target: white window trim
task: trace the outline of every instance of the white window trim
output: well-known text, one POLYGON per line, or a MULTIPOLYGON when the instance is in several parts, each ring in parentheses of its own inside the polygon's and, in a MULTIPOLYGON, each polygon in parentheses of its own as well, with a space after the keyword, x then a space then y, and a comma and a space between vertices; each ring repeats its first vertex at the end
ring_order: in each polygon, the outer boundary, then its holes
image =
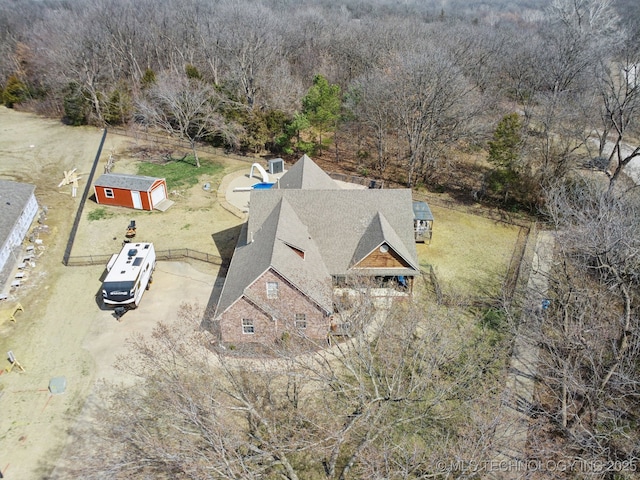
POLYGON ((278 293, 279 287, 278 282, 268 282, 270 281, 266 282, 266 293, 267 299, 277 299, 278 297, 278 293))
POLYGON ((294 315, 294 324, 296 328, 303 330, 307 328, 307 325, 306 314, 302 313, 297 313, 295 314, 294 315))
POLYGON ((104 191, 106 199, 107 198, 113 199, 115 197, 113 189, 109 188, 105 188, 104 191))
POLYGON ((242 333, 245 334, 251 335, 255 334, 255 325, 253 319, 249 319, 243 318, 242 321, 242 333))

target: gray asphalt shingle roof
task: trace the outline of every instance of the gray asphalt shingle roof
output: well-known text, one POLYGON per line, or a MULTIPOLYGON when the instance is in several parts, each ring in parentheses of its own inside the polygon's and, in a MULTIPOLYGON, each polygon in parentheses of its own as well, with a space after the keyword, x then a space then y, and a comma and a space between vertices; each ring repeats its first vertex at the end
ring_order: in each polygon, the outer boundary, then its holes
POLYGON ((94 186, 109 188, 125 189, 135 191, 149 191, 154 183, 159 178, 127 174, 108 173, 102 175, 95 181, 94 186))
POLYGON ((278 180, 278 188, 283 189, 317 189, 332 190, 340 188, 329 175, 325 173, 322 169, 305 154, 278 180))
POLYGON ((402 275, 412 276, 419 272, 413 229, 412 193, 410 189, 342 189, 306 155, 280 179, 280 189, 252 190, 250 194, 250 214, 241 234, 233 256, 215 314, 219 316, 237 300, 249 286, 271 267, 324 309, 332 312, 332 275, 339 276, 358 273, 371 274, 371 269, 358 269, 353 266, 385 242, 409 265, 405 268, 375 268, 375 275, 388 276, 402 275), (294 172, 283 185, 283 178, 294 172), (298 253, 303 251, 304 259, 298 253))
POLYGON ((4 245, 9 236, 13 230, 35 190, 35 185, 21 183, 5 180, 0 180, 0 246, 4 245))
POLYGON ((361 261, 383 244, 387 245, 397 253, 410 265, 417 269, 417 260, 413 258, 410 251, 382 213, 378 211, 365 231, 362 235, 351 262, 352 267, 361 261))
POLYGON ((250 203, 251 207, 248 223, 248 234, 257 232, 280 199, 285 197, 300 219, 307 227, 311 236, 317 244, 328 270, 331 275, 345 275, 351 266, 357 248, 363 236, 379 211, 387 221, 389 227, 386 231, 393 231, 398 236, 392 240, 400 250, 400 245, 405 246, 398 254, 406 256, 405 260, 417 270, 418 266, 414 244, 413 219, 411 190, 407 189, 353 190, 349 189, 329 190, 307 190, 272 189, 251 191, 250 203))
POLYGON ((317 246, 310 236, 306 227, 297 216, 286 199, 282 199, 270 213, 260 229, 252 234, 247 232, 245 225, 232 259, 218 305, 216 315, 220 314, 235 302, 252 283, 271 267, 282 276, 312 299, 317 304, 326 311, 330 312, 332 307, 331 288, 331 277, 327 271, 317 246), (303 258, 291 247, 303 252, 303 258))

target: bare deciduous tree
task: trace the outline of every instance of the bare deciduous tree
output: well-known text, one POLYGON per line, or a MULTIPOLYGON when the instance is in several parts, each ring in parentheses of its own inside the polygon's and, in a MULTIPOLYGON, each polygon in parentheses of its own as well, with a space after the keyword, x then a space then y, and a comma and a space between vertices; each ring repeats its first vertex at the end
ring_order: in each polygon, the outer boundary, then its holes
POLYGON ((265 87, 266 75, 279 56, 283 55, 279 33, 279 22, 271 10, 259 4, 239 4, 235 2, 223 2, 217 16, 217 49, 231 75, 231 80, 238 83, 247 105, 252 108, 256 103, 259 90, 265 87))
POLYGON ((375 167, 379 174, 384 174, 391 160, 391 152, 390 139, 396 131, 394 120, 393 106, 390 96, 389 84, 390 78, 379 71, 356 80, 352 85, 352 89, 349 98, 349 107, 353 112, 357 119, 370 133, 373 138, 376 153, 375 158, 375 167))
POLYGON ((65 9, 48 11, 45 19, 34 26, 32 41, 34 45, 35 62, 47 72, 45 88, 52 89, 62 98, 64 89, 71 83, 79 85, 83 94, 90 104, 94 120, 98 123, 104 123, 102 98, 107 97, 106 93, 110 79, 108 67, 104 60, 109 56, 109 50, 104 31, 100 26, 100 5, 94 1, 81 5, 69 6, 65 9))
MULTIPOLYGON (((538 452, 544 457, 566 460, 580 458, 592 465, 596 462, 630 461, 620 474, 625 476, 637 468, 639 438, 637 430, 633 427, 640 383, 640 343, 638 315, 640 228, 636 213, 640 203, 636 189, 614 194, 603 184, 578 181, 574 184, 559 186, 548 192, 548 212, 557 230, 559 253, 558 266, 551 279, 553 287, 552 308, 545 314, 540 341, 542 352, 540 401, 543 408, 534 439, 538 452)), ((607 471, 593 472, 593 475, 606 475, 607 471)))
POLYGON ((180 138, 188 140, 196 162, 196 167, 200 166, 197 150, 197 143, 208 135, 221 135, 229 145, 234 145, 238 140, 238 131, 234 125, 227 122, 220 113, 220 107, 224 100, 214 88, 202 80, 181 75, 164 74, 160 76, 156 84, 148 90, 146 97, 138 103, 138 119, 145 124, 161 128, 172 134, 177 134, 180 138))
POLYGON ((607 143, 614 143, 608 156, 608 166, 607 173, 610 179, 610 185, 612 189, 623 169, 633 159, 640 156, 640 147, 633 147, 625 144, 631 130, 637 126, 636 117, 640 109, 640 78, 638 78, 638 71, 640 64, 640 52, 636 45, 629 45, 621 54, 620 59, 616 61, 602 62, 599 69, 599 93, 602 100, 601 116, 602 122, 602 133, 600 137, 600 155, 604 153, 607 143))
POLYGON ((388 70, 393 80, 390 84, 397 124, 403 135, 407 148, 407 185, 413 185, 418 174, 422 178, 429 178, 440 159, 440 155, 445 144, 455 141, 467 126, 468 112, 473 110, 473 101, 470 94, 476 87, 467 81, 461 71, 445 53, 427 45, 417 53, 404 55, 388 70))
POLYGON ((85 478, 101 478, 107 474, 114 478, 285 478, 291 480, 310 478, 342 479, 381 476, 388 478, 412 478, 441 472, 438 461, 448 461, 454 451, 469 462, 485 454, 487 429, 484 416, 477 413, 472 402, 488 402, 475 383, 486 380, 487 370, 496 371, 493 354, 485 350, 490 344, 477 335, 477 345, 460 339, 445 323, 438 328, 432 318, 426 323, 413 307, 399 306, 393 315, 384 315, 365 302, 351 317, 354 337, 325 349, 304 351, 295 347, 305 338, 290 338, 290 343, 272 346, 271 358, 251 357, 238 358, 208 350, 211 337, 193 329, 201 314, 196 307, 183 306, 182 321, 173 326, 158 324, 149 339, 135 338, 131 344, 133 355, 120 360, 120 367, 135 380, 133 386, 104 386, 105 398, 94 414, 98 421, 84 424, 76 433, 86 448, 78 449, 65 472, 85 478))

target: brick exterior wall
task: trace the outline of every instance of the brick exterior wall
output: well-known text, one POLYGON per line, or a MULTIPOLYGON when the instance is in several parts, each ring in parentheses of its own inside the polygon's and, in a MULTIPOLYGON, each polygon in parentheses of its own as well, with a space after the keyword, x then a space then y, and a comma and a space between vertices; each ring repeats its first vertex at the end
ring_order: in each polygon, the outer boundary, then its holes
POLYGON ((283 332, 289 332, 292 337, 297 336, 298 329, 295 325, 295 314, 305 314, 306 328, 299 331, 311 339, 325 339, 329 330, 330 320, 319 307, 270 268, 248 288, 248 298, 241 298, 220 316, 219 324, 221 341, 228 344, 247 342, 271 343, 282 338, 283 332), (278 294, 276 299, 267 298, 267 282, 274 282, 278 284, 278 294), (242 319, 253 319, 254 334, 243 333, 242 319), (259 309, 251 302, 254 301, 264 308, 259 309))
POLYGON ((221 342, 229 344, 236 344, 244 342, 261 342, 266 336, 271 342, 276 334, 274 323, 269 317, 251 303, 241 297, 237 302, 232 305, 220 318, 219 323, 221 342), (243 333, 242 318, 254 319, 254 334, 247 334, 243 333))

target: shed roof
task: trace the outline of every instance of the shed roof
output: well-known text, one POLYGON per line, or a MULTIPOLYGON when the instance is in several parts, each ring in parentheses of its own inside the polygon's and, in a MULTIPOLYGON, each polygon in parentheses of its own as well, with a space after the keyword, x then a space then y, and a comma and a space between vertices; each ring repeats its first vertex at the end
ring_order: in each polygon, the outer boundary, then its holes
POLYGON ((149 191, 156 181, 165 179, 146 176, 119 173, 109 173, 101 175, 95 182, 94 185, 99 187, 123 189, 135 191, 149 191))
POLYGON ((23 212, 35 190, 35 185, 15 182, 6 180, 0 180, 0 246, 4 245, 23 212))
POLYGON ((413 204, 414 219, 419 220, 429 221, 433 221, 434 218, 429 206, 426 202, 420 201, 414 201, 413 204))

